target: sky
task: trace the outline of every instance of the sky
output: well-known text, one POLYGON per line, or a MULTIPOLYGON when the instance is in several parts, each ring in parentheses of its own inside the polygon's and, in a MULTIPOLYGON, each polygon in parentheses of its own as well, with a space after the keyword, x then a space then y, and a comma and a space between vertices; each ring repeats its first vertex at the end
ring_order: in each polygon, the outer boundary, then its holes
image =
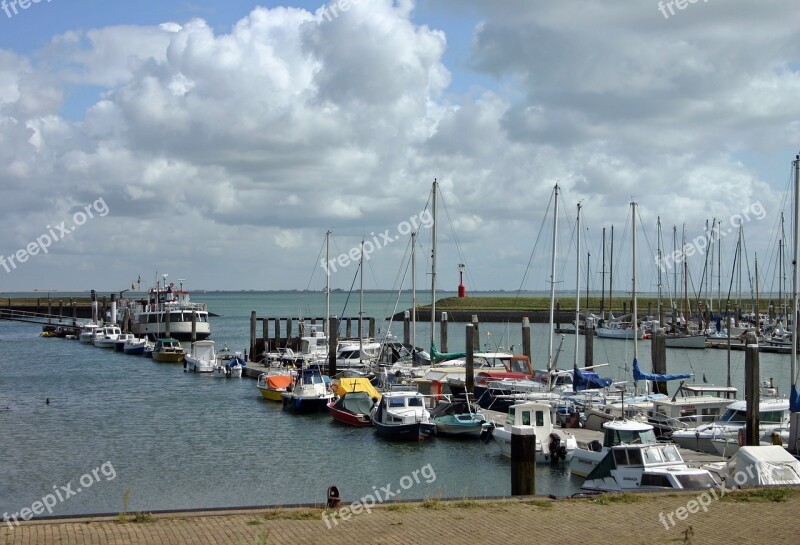
POLYGON ((636 202, 637 291, 650 291, 678 284, 673 228, 680 247, 685 231, 690 290, 699 290, 704 278, 724 292, 739 280, 734 268, 739 224, 743 233, 743 290, 750 291, 757 258, 760 289, 777 291, 791 261, 793 160, 800 149, 800 25, 796 5, 788 0, 665 2, 646 0, 591 1, 367 0, 268 2, 43 0, 0 3, 0 237, 0 291, 126 289, 140 277, 144 289, 165 273, 191 290, 323 289, 328 271, 332 288, 348 289, 356 281, 361 241, 365 241, 364 285, 369 289, 410 289, 410 233, 417 228, 416 275, 419 290, 430 283, 432 241, 431 188, 437 179, 437 288, 455 290, 463 263, 467 290, 548 290, 553 250, 554 186, 559 186, 554 280, 560 292, 601 288, 614 258, 614 293, 630 292, 633 274, 631 202, 636 202), (720 239, 709 252, 704 224, 719 221, 720 239), (662 265, 657 267, 659 217, 662 225, 662 265), (580 251, 575 236, 578 202, 581 206, 580 251), (325 232, 332 234, 325 267, 325 232))

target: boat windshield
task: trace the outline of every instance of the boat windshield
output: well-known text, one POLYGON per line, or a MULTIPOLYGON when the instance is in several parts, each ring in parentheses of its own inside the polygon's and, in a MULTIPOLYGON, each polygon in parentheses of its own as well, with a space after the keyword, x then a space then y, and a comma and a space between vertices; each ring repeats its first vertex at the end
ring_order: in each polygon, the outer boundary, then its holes
POLYGON ((726 411, 720 419, 721 422, 737 422, 744 423, 746 420, 746 413, 743 411, 731 409, 727 409, 726 411))
POLYGON ((650 444, 658 442, 653 430, 624 430, 606 429, 605 438, 605 446, 611 446, 624 443, 631 444, 650 444))
POLYGON ((693 489, 702 488, 711 488, 717 485, 710 474, 704 473, 700 474, 676 474, 675 476, 683 488, 693 489))

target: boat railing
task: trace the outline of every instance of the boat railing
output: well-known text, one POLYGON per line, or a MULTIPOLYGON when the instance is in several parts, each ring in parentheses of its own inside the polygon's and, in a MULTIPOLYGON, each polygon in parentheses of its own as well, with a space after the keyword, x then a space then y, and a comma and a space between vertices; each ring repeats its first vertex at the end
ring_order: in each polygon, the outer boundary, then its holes
POLYGON ((667 428, 670 432, 697 427, 703 424, 713 423, 719 421, 720 415, 689 415, 678 417, 671 417, 659 412, 654 412, 648 417, 649 422, 662 428, 667 428))

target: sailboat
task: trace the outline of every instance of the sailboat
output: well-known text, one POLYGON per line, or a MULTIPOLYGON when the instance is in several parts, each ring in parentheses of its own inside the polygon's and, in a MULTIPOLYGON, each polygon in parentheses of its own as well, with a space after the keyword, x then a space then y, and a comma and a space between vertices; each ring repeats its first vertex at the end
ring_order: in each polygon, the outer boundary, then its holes
MULTIPOLYGON (((665 332, 665 342, 667 348, 675 348, 704 349, 706 345, 704 332, 697 331, 690 331, 689 324, 690 308, 688 294, 688 261, 684 255, 682 259, 683 266, 684 296, 686 315, 683 325, 681 326, 677 323, 672 323, 670 329, 665 332)), ((659 253, 660 251, 660 237, 659 239, 659 253)), ((660 228, 660 219, 659 221, 659 230, 660 228)), ((660 268, 659 270, 659 279, 660 277, 660 268)), ((685 244, 682 248, 685 248, 685 244)))

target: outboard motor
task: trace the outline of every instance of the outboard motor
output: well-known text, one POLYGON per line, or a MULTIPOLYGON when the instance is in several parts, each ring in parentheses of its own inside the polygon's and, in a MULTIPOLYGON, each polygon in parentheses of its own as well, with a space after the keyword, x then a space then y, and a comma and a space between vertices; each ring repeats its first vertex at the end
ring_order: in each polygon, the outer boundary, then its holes
POLYGON ((480 435, 480 439, 484 444, 488 444, 490 441, 494 440, 493 433, 495 426, 493 422, 492 423, 484 424, 482 425, 482 429, 480 435))
POLYGON ((561 438, 556 432, 552 432, 549 437, 550 441, 548 447, 551 463, 555 464, 562 460, 566 460, 567 453, 566 446, 561 444, 561 438))

